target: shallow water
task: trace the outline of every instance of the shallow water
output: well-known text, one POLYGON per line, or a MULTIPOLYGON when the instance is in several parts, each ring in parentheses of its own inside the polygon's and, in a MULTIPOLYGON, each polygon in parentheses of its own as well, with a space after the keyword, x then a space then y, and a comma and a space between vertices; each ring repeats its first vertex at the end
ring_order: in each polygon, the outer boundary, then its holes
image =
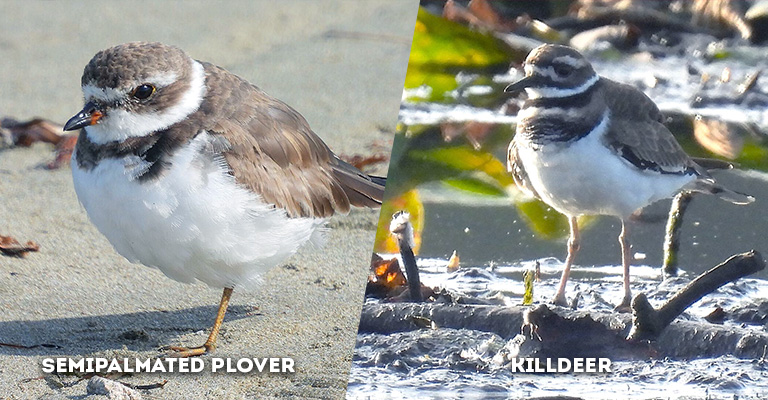
MULTIPOLYGON (((431 399, 456 398, 511 398, 564 395, 595 399, 642 399, 663 398, 758 399, 768 397, 768 360, 745 360, 729 357, 683 360, 614 361, 610 373, 572 374, 541 374, 513 373, 493 358, 501 353, 508 339, 492 333, 462 329, 435 329, 389 334, 359 334, 354 357, 348 397, 353 399, 408 398, 431 399)), ((419 259, 422 283, 447 289, 452 292, 505 304, 521 304, 523 291, 522 272, 534 268, 534 261, 490 266, 466 266, 454 272, 447 272, 445 259, 419 259)), ((609 311, 622 299, 621 266, 576 267, 572 270, 572 282, 567 289, 569 298, 579 296, 579 309, 609 311)), ((680 318, 699 321, 717 306, 729 311, 760 303, 768 303, 768 282, 760 279, 743 279, 727 285, 693 305, 680 318)), ((683 271, 679 277, 660 281, 657 267, 637 266, 633 268, 632 285, 634 292, 645 292, 654 306, 658 307, 673 293, 688 283, 694 274, 683 271)), ((559 277, 561 261, 551 258, 539 259, 542 281, 535 284, 534 302, 542 302, 552 297, 559 277)), ((742 320, 724 322, 768 333, 768 324, 746 324, 750 314, 744 311, 742 320)))
MULTIPOLYGON (((765 363, 726 357, 686 361, 659 360, 640 362, 616 362, 612 364, 613 372, 609 374, 513 374, 503 369, 477 372, 464 370, 444 361, 436 367, 398 371, 390 366, 359 368, 353 369, 352 381, 349 385, 347 399, 400 399, 407 398, 430 399, 491 399, 525 398, 549 396, 570 396, 592 399, 763 399, 768 396, 768 368, 765 363)), ((467 333, 467 341, 476 340, 470 345, 481 346, 483 339, 467 333)), ((402 342, 410 342, 413 338, 403 337, 402 342)))
MULTIPOLYGON (((547 257, 565 258, 567 237, 548 239, 537 235, 520 215, 510 199, 491 199, 457 193, 453 190, 440 188, 435 185, 432 190, 421 190, 425 203, 425 229, 419 254, 424 257, 449 257, 455 249, 466 265, 489 265, 547 257)), ((695 196, 685 214, 680 232, 679 268, 700 274, 735 254, 755 249, 768 255, 766 236, 768 229, 768 187, 761 172, 753 173, 757 178, 741 173, 726 172, 718 176, 719 181, 726 186, 747 190, 757 198, 756 202, 747 206, 736 206, 707 195, 695 196)), ((663 258, 663 247, 666 219, 671 200, 663 200, 644 209, 645 221, 631 221, 628 226, 633 258, 632 274, 636 269, 635 265, 654 265, 658 275, 663 258)), ((598 217, 582 229, 582 245, 574 263, 585 267, 620 264, 621 255, 618 239, 621 228, 619 219, 611 217, 598 217)), ((768 270, 763 270, 752 277, 768 279, 768 270)))

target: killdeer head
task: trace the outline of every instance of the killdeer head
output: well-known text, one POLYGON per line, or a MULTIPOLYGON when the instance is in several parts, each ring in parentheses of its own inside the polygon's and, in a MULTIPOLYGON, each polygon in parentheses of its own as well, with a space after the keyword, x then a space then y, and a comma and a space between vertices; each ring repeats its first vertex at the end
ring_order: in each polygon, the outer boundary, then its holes
POLYGON ((505 91, 514 93, 525 89, 530 99, 541 98, 558 98, 572 96, 586 91, 600 79, 588 61, 577 51, 569 47, 558 45, 543 45, 531 51, 524 62, 523 68, 525 72, 524 78, 506 87, 505 91))

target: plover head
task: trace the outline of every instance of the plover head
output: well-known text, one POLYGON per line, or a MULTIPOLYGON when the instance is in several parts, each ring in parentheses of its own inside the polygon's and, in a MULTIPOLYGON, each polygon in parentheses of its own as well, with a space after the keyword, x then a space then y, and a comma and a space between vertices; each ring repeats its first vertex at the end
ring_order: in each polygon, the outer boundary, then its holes
POLYGON ((525 89, 530 98, 555 98, 572 96, 586 91, 600 79, 588 61, 577 51, 569 47, 558 45, 545 44, 536 48, 529 53, 523 65, 526 77, 506 87, 505 92, 518 92, 525 89))
POLYGON ((205 74, 203 66, 178 48, 158 43, 134 42, 120 45, 98 52, 85 67, 81 81, 85 104, 84 108, 65 124, 64 130, 85 129, 91 141, 98 144, 124 140, 130 137, 144 136, 175 124, 199 108, 205 93, 205 74))

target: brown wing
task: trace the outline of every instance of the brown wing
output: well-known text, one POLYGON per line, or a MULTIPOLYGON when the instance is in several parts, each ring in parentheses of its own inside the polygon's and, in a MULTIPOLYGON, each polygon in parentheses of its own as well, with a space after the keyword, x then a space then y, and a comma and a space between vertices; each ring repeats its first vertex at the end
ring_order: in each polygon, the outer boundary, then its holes
POLYGON ((672 134, 662 123, 662 115, 653 101, 640 91, 630 86, 602 78, 605 86, 603 93, 611 111, 610 118, 610 125, 606 137, 606 145, 613 149, 626 159, 641 169, 650 169, 665 173, 689 173, 694 170, 699 175, 707 176, 706 171, 695 163, 683 150, 672 134))
POLYGON ((513 138, 508 148, 507 159, 507 169, 512 175, 514 181, 519 188, 528 194, 537 198, 541 198, 531 184, 527 174, 521 162, 520 161, 516 142, 513 138))
POLYGON ((292 217, 328 217, 337 212, 349 212, 350 205, 372 207, 380 206, 384 188, 384 179, 369 177, 348 164, 338 159, 319 137, 312 131, 304 118, 292 108, 280 101, 271 97, 246 81, 212 64, 204 63, 208 90, 205 100, 197 113, 200 117, 197 121, 206 121, 205 128, 209 133, 222 135, 230 146, 223 154, 237 182, 259 194, 265 201, 285 210, 292 217))

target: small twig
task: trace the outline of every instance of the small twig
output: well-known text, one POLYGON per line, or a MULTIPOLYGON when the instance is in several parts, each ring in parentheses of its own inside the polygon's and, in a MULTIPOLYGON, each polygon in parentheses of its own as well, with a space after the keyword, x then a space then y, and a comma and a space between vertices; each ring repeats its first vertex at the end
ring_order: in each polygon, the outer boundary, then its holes
POLYGON ((362 155, 355 155, 351 156, 345 155, 341 155, 340 158, 344 161, 352 165, 356 168, 362 170, 366 167, 374 165, 383 164, 389 161, 389 154, 379 153, 375 154, 366 156, 362 155))
POLYGON ((144 385, 134 385, 122 382, 116 381, 129 388, 139 390, 149 390, 163 388, 168 382, 168 380, 164 380, 161 382, 144 385))
POLYGON ((22 383, 29 383, 35 381, 41 380, 45 380, 46 378, 46 376, 36 376, 38 377, 29 378, 25 378, 20 380, 19 382, 22 383))
POLYGON ((680 230, 682 225, 684 213, 693 197, 692 192, 680 192, 674 198, 670 210, 667 222, 664 242, 663 273, 663 277, 672 277, 677 275, 678 256, 679 246, 679 240, 680 230))
POLYGON ((44 344, 29 345, 31 346, 17 344, 0 342, 0 347, 7 347, 19 349, 24 349, 47 348, 55 348, 59 349, 63 347, 53 344, 48 344, 42 343, 44 344))

